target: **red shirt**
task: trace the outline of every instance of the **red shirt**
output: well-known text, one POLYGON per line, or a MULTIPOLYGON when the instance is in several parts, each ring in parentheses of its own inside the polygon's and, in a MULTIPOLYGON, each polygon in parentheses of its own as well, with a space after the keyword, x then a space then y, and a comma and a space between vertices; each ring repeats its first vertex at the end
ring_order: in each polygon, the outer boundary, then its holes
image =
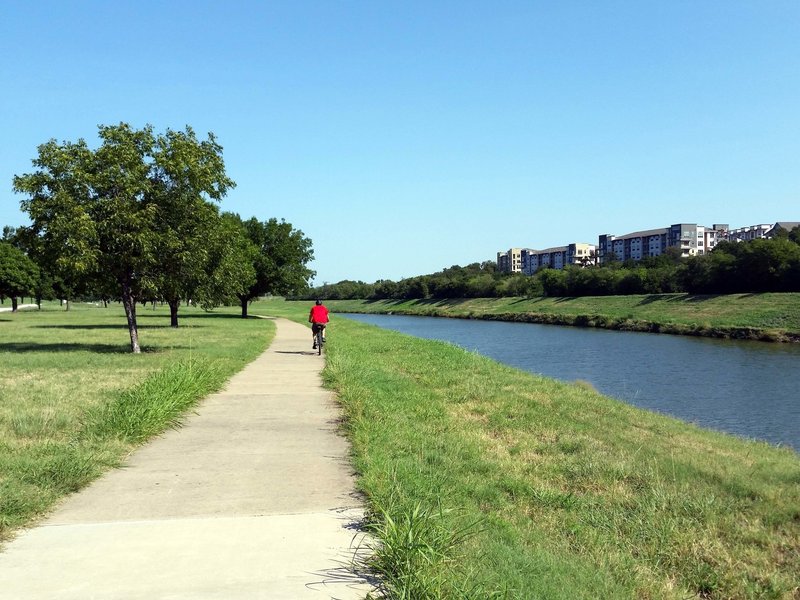
POLYGON ((325 323, 329 322, 328 313, 328 309, 323 305, 316 305, 311 308, 310 315, 310 321, 313 323, 325 323))

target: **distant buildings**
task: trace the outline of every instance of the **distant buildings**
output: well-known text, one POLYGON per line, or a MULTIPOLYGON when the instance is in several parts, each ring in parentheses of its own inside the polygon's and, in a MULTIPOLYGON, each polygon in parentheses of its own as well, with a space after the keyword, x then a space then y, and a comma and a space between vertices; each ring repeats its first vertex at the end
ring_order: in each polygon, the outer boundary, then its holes
POLYGON ((522 248, 510 248, 507 252, 497 252, 497 269, 502 272, 513 273, 521 272, 522 268, 522 248))
POLYGON ((599 264, 604 264, 615 259, 620 261, 631 260, 638 261, 648 257, 655 257, 665 253, 669 247, 679 249, 681 257, 701 255, 711 251, 721 239, 725 239, 728 225, 716 224, 709 228, 692 223, 679 223, 664 228, 631 233, 621 236, 605 234, 599 236, 598 247, 599 264))
POLYGON ((542 267, 561 269, 567 265, 576 264, 586 266, 590 264, 595 264, 596 254, 596 246, 586 243, 573 243, 566 246, 556 247, 543 250, 521 249, 521 271, 528 275, 532 275, 542 267))
POLYGON ((772 224, 757 224, 728 231, 728 241, 750 241, 754 239, 765 238, 766 234, 773 226, 772 224))
POLYGON ((776 222, 771 228, 765 235, 765 237, 770 238, 774 237, 779 231, 784 231, 789 232, 796 227, 800 227, 800 222, 776 222))
POLYGON ((608 234, 600 234, 597 246, 586 243, 574 243, 564 246, 539 250, 528 248, 512 248, 507 251, 497 253, 497 268, 500 272, 533 274, 543 267, 560 269, 568 265, 582 265, 605 264, 613 260, 623 261, 628 260, 638 261, 648 257, 654 257, 664 254, 670 248, 675 248, 681 257, 703 255, 710 252, 721 241, 747 241, 760 238, 770 238, 781 230, 790 231, 795 227, 800 226, 800 222, 777 222, 773 224, 758 224, 731 230, 727 224, 715 224, 709 227, 691 223, 679 223, 662 228, 635 232, 619 236, 608 234))

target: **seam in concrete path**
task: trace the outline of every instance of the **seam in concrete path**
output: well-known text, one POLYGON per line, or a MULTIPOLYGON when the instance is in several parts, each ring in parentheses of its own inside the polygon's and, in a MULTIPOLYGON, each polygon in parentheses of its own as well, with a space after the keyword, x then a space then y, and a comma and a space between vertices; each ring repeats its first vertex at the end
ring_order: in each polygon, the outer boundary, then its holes
POLYGON ((350 570, 351 559, 364 538, 358 526, 363 517, 361 499, 355 494, 348 444, 338 433, 339 411, 332 394, 322 389, 320 374, 325 359, 311 352, 310 329, 283 319, 276 319, 277 334, 270 348, 229 381, 225 389, 203 400, 181 429, 170 431, 133 453, 123 468, 113 470, 61 504, 43 524, 22 533, 0 553, 0 600, 183 599, 363 599, 372 587, 350 570))

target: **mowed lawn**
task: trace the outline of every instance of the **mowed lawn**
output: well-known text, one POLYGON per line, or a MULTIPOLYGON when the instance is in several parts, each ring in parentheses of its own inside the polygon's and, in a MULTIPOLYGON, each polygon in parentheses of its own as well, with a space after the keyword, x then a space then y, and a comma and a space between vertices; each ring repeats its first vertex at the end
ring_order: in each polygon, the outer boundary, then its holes
POLYGON ((179 329, 170 328, 168 307, 138 307, 138 321, 142 355, 132 355, 126 320, 121 305, 74 304, 68 312, 54 302, 39 309, 0 313, 0 540, 7 539, 17 527, 28 524, 47 511, 59 498, 86 485, 103 471, 117 464, 138 444, 176 421, 195 400, 221 387, 225 381, 265 349, 274 335, 274 323, 259 319, 240 319, 237 309, 219 309, 208 313, 199 309, 181 307, 179 329))

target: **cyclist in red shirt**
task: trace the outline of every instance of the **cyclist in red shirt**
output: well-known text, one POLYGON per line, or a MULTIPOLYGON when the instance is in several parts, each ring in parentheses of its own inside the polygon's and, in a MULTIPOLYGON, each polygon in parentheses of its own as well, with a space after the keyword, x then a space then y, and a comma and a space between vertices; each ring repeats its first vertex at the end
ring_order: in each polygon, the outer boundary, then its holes
POLYGON ((311 308, 308 321, 312 324, 312 332, 313 344, 312 348, 316 350, 316 333, 321 328, 323 332, 323 341, 325 341, 324 332, 326 325, 329 321, 329 310, 324 306, 320 300, 316 300, 315 305, 311 308))

